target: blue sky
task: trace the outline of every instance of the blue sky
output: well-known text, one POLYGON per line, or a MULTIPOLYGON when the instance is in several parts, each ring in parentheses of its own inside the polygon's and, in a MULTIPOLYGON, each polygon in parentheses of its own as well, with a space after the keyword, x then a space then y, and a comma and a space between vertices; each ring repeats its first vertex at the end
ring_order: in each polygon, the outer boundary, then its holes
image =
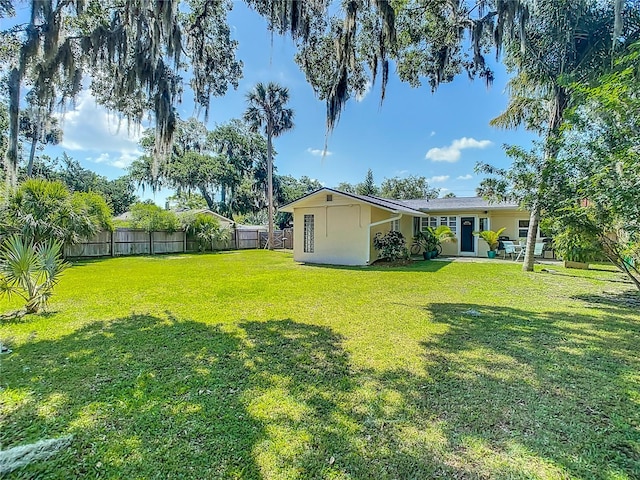
MULTIPOLYGON (((237 1, 229 17, 234 36, 239 42, 238 56, 244 63, 244 74, 238 89, 212 101, 208 124, 209 128, 241 116, 246 106, 245 95, 257 82, 276 81, 290 89, 290 106, 295 112, 295 129, 274 140, 278 155, 275 160, 278 173, 299 177, 305 175, 318 180, 325 186, 332 187, 343 181, 354 183, 362 181, 368 169, 372 169, 377 184, 386 178, 411 175, 426 176, 432 186, 462 196, 473 196, 480 179, 473 171, 476 161, 488 162, 498 166, 506 166, 509 162, 503 151, 502 144, 529 145, 533 137, 523 130, 505 131, 489 127, 489 121, 503 110, 508 100, 504 88, 508 78, 500 63, 495 65, 496 78, 489 90, 482 80, 471 81, 463 74, 452 83, 443 85, 433 94, 428 86, 416 89, 399 81, 392 70, 384 103, 380 105, 379 83, 360 101, 350 100, 329 140, 327 157, 320 156, 325 140, 325 103, 317 99, 293 60, 294 48, 290 39, 272 35, 266 30, 266 21, 237 1)), ((118 125, 118 119, 97 107, 86 91, 78 98, 75 107, 68 109, 63 119, 64 139, 60 146, 48 149, 47 154, 58 155, 64 150, 84 166, 110 178, 119 177, 140 152, 136 142, 140 132, 128 131, 126 124, 118 125)), ((183 102, 177 107, 182 118, 194 115, 195 109, 189 92, 185 91, 183 102)), ((147 191, 144 195, 162 205, 168 192, 151 193, 147 191)))

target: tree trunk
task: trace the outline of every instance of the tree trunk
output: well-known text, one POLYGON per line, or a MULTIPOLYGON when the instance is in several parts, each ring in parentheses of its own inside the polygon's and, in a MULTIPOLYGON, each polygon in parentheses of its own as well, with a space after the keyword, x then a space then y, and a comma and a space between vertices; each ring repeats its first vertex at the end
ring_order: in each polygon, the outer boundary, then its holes
POLYGON ((523 271, 534 271, 534 252, 540 216, 540 208, 539 203, 536 199, 534 204, 531 209, 528 232, 527 233, 525 256, 523 264, 523 271))
POLYGON ((549 122, 545 140, 544 157, 540 168, 538 184, 536 188, 535 196, 531 210, 529 226, 527 236, 525 256, 523 264, 523 271, 534 271, 534 252, 541 211, 542 197, 544 194, 544 185, 548 180, 548 176, 550 168, 559 151, 560 129, 563 119, 564 110, 567 108, 569 98, 566 91, 561 87, 556 87, 554 98, 549 111, 549 122))
POLYGON ((203 186, 199 186, 200 191, 206 202, 210 210, 215 211, 215 208, 213 199, 207 191, 205 187, 203 186))
POLYGON ((31 145, 29 159, 27 169, 27 177, 31 179, 33 171, 33 166, 35 154, 37 144, 40 133, 38 128, 39 127, 35 126, 33 132, 32 131, 33 136, 31 145))
POLYGON ((267 156, 268 190, 268 246, 269 250, 274 250, 274 225, 273 202, 273 180, 272 149, 272 126, 270 122, 267 125, 267 156))
POLYGON ((5 155, 5 164, 6 182, 9 187, 14 188, 17 186, 18 147, 19 123, 19 104, 21 75, 19 68, 13 68, 10 73, 8 82, 9 98, 9 139, 7 149, 5 155))

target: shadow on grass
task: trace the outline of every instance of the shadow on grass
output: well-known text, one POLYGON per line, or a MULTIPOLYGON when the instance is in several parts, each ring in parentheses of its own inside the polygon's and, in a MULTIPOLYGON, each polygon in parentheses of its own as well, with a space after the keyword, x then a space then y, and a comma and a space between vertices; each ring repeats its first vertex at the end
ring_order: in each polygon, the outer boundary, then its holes
POLYGON ((436 304, 426 307, 445 332, 424 340, 424 372, 363 370, 354 365, 342 345, 343 339, 329 328, 298 323, 288 319, 260 322, 242 319, 237 327, 209 326, 187 320, 140 315, 90 325, 57 341, 37 341, 15 348, 12 355, 3 358, 3 383, 13 391, 5 405, 0 439, 5 447, 69 433, 77 436, 71 448, 52 459, 16 473, 26 478, 301 478, 587 478, 640 478, 637 341, 640 323, 613 315, 597 316, 576 315, 560 320, 556 313, 538 314, 515 308, 491 308, 470 304, 436 304), (468 317, 468 311, 479 311, 478 317, 468 317))
MULTIPOLYGON (((241 401, 242 393, 248 386, 250 374, 244 363, 242 342, 237 336, 200 323, 140 315, 90 325, 56 341, 37 341, 14 349, 14 354, 3 361, 3 382, 24 397, 5 421, 0 433, 1 443, 6 446, 28 443, 43 438, 73 433, 76 437, 70 449, 49 461, 32 465, 23 474, 28 478, 75 478, 104 476, 108 478, 197 478, 260 477, 251 453, 252 446, 263 434, 260 424, 248 417, 241 401)), ((11 413, 12 405, 4 405, 11 413)))
POLYGON ((324 264, 306 263, 302 264, 305 266, 328 269, 335 270, 344 270, 368 272, 414 272, 418 271, 431 272, 435 272, 443 268, 452 262, 444 260, 436 261, 413 260, 407 265, 386 265, 377 263, 372 265, 358 266, 348 266, 324 264))
POLYGON ((631 290, 623 292, 592 294, 581 294, 572 296, 572 298, 583 301, 589 304, 593 304, 600 308, 612 308, 620 311, 621 309, 636 313, 640 312, 640 291, 636 290, 631 290))
MULTIPOLYGON (((640 387, 637 341, 640 335, 640 319, 607 314, 603 316, 573 315, 562 318, 555 312, 538 314, 515 308, 490 307, 472 304, 435 304, 427 307, 435 321, 447 325, 447 333, 424 342, 426 367, 431 382, 421 390, 419 384, 407 385, 402 394, 413 399, 415 408, 429 412, 443 424, 451 449, 460 451, 466 465, 472 465, 491 455, 495 467, 488 475, 514 478, 544 476, 544 471, 552 478, 568 476, 579 478, 640 478, 640 438, 638 414, 640 387)), ((401 373, 386 380, 398 383, 405 375, 401 373)))

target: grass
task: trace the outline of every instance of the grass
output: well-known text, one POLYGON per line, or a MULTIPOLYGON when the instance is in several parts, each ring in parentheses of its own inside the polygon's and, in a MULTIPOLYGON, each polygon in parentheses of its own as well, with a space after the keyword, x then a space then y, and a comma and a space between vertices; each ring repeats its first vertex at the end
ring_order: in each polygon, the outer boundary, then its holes
MULTIPOLYGON (((250 251, 219 254, 121 258, 78 263, 64 274, 47 313, 0 325, 0 336, 14 352, 0 357, 0 441, 3 449, 43 439, 74 434, 72 446, 49 460, 12 472, 15 478, 101 478, 396 479, 455 478, 640 479, 640 301, 620 275, 612 271, 570 271, 557 266, 555 273, 522 273, 516 264, 421 262, 401 268, 344 268, 295 264, 289 254, 250 251)), ((14 306, 3 302, 0 311, 14 306)))

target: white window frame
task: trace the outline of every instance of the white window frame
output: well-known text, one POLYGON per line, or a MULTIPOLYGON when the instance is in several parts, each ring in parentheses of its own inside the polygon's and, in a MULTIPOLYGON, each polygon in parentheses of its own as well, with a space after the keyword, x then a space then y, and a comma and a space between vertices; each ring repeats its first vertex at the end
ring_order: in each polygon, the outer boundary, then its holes
POLYGON ((441 225, 445 225, 449 226, 452 232, 457 236, 458 230, 458 216, 449 216, 441 215, 439 216, 435 216, 423 217, 421 220, 421 231, 425 231, 427 226, 434 228, 436 228, 441 225))
MULTIPOLYGON (((525 239, 527 238, 528 230, 530 222, 530 219, 527 219, 521 218, 517 220, 516 221, 516 230, 518 237, 516 238, 521 238, 525 239), (520 227, 520 222, 526 222, 527 226, 525 227, 520 227), (525 233, 524 235, 520 235, 521 231, 521 229, 525 233)), ((536 238, 541 238, 541 235, 539 227, 536 233, 536 238)))
POLYGON ((390 222, 390 231, 394 231, 398 232, 400 231, 399 220, 400 219, 397 219, 390 222))

